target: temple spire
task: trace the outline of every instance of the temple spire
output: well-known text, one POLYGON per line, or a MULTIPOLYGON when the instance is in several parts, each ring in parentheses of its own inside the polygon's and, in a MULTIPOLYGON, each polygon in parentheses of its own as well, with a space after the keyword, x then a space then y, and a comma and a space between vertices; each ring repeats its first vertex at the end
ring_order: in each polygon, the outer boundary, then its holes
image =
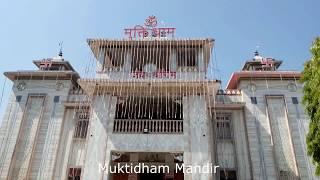
POLYGON ((263 59, 260 55, 257 49, 254 53, 254 56, 253 61, 261 61, 263 59))
POLYGON ((59 44, 60 48, 58 56, 61 57, 63 56, 62 47, 63 42, 60 42, 59 44))

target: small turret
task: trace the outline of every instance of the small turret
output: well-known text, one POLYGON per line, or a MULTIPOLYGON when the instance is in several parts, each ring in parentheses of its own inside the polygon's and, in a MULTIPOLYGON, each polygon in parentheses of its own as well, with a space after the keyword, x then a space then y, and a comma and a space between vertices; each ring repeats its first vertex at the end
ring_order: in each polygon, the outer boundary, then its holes
POLYGON ((261 56, 257 50, 256 52, 255 50, 253 59, 251 60, 246 61, 242 69, 242 71, 275 71, 279 68, 282 63, 282 61, 274 59, 275 58, 266 57, 266 58, 261 56))

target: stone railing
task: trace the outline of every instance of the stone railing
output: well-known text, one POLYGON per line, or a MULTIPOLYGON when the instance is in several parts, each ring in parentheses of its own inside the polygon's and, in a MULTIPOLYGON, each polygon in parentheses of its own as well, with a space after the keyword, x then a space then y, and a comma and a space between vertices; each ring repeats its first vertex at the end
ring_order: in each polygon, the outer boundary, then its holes
POLYGON ((113 132, 116 133, 146 133, 155 134, 159 133, 168 134, 179 134, 183 133, 183 120, 161 120, 141 119, 115 119, 114 122, 113 132))

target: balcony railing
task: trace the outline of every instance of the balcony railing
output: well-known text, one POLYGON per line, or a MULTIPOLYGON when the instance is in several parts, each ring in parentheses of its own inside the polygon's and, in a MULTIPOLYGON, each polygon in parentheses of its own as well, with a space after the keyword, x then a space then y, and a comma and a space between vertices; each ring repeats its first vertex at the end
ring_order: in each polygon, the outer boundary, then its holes
POLYGON ((161 120, 141 119, 115 119, 114 124, 113 132, 116 133, 138 133, 163 134, 179 134, 183 133, 183 120, 161 120))

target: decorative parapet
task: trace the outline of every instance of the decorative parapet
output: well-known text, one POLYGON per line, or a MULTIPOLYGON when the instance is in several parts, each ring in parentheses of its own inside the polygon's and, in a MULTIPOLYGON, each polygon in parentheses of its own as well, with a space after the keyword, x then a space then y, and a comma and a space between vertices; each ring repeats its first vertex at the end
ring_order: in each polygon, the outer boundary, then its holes
POLYGON ((241 90, 239 89, 229 89, 223 90, 221 89, 217 91, 217 95, 215 99, 214 106, 215 108, 226 109, 237 109, 242 107, 243 105, 241 93, 241 90))
POLYGON ((217 95, 241 95, 241 90, 239 89, 227 89, 223 90, 221 89, 217 91, 217 95))

